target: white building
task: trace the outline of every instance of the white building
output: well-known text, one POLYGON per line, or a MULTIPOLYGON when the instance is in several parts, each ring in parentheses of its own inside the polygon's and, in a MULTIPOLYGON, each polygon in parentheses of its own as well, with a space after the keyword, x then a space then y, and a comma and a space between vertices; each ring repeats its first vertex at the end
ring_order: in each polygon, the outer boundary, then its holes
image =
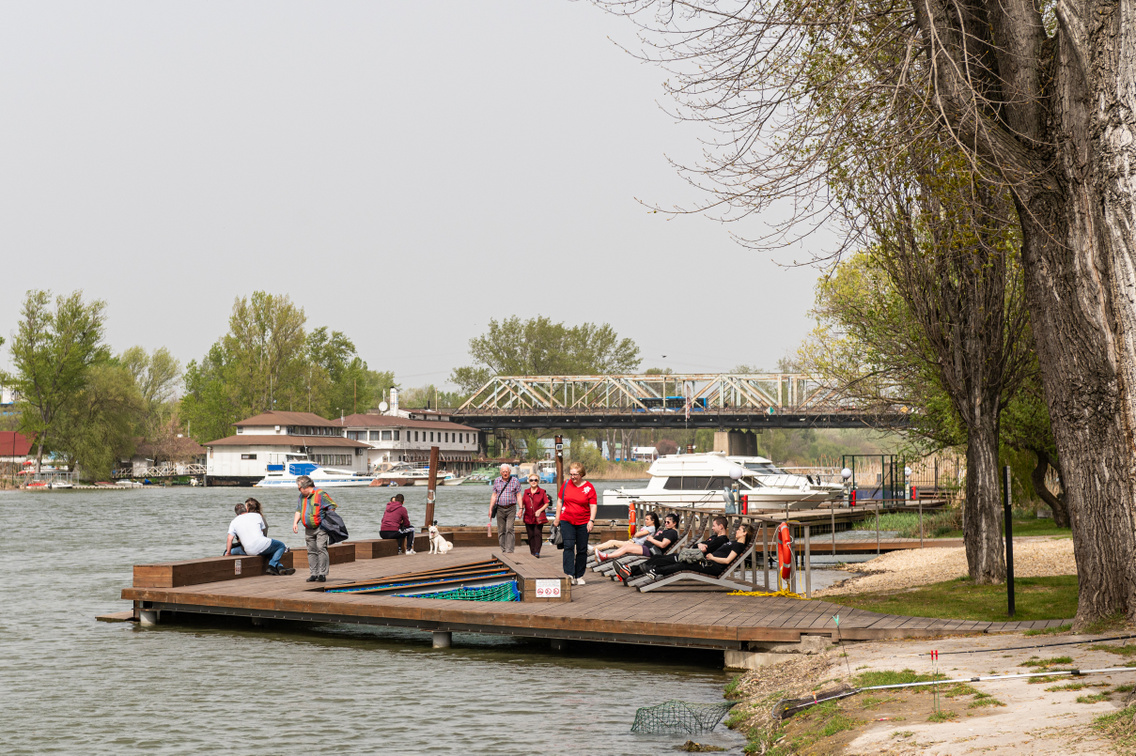
POLYGON ((366 444, 368 465, 372 469, 380 469, 398 462, 420 463, 429 461, 430 446, 438 446, 441 465, 454 473, 471 470, 480 448, 478 429, 450 421, 447 414, 423 410, 393 410, 390 414, 367 413, 350 415, 336 422, 348 439, 366 444))
POLYGON ((283 465, 301 455, 320 465, 360 472, 368 471, 368 444, 345 437, 338 421, 330 421, 312 413, 271 411, 237 422, 235 435, 206 443, 206 485, 252 485, 265 476, 267 464, 283 465))

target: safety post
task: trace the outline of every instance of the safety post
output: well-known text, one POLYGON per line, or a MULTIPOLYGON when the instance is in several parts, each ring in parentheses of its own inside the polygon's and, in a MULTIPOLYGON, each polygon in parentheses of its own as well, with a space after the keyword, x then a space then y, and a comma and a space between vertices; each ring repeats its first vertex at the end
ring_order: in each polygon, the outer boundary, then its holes
POLYGON ((563 440, 561 435, 554 436, 555 468, 556 479, 554 485, 557 501, 559 498, 560 492, 563 481, 563 440))
POLYGON ((803 525, 804 547, 805 581, 805 597, 811 599, 811 557, 810 534, 810 527, 807 523, 803 525))
POLYGON ((1006 550, 1006 564, 1008 611, 1009 618, 1013 618, 1015 613, 1014 577, 1013 564, 1012 529, 1011 487, 1011 470, 1009 465, 1003 467, 1003 487, 1004 519, 1006 550))
POLYGON ((769 591, 769 573, 768 530, 768 523, 763 520, 762 527, 763 551, 763 569, 765 590, 769 591))
POLYGON ((427 481, 428 485, 427 492, 426 517, 425 529, 428 529, 434 523, 435 503, 437 482, 439 455, 439 446, 431 446, 430 451, 428 475, 427 481))

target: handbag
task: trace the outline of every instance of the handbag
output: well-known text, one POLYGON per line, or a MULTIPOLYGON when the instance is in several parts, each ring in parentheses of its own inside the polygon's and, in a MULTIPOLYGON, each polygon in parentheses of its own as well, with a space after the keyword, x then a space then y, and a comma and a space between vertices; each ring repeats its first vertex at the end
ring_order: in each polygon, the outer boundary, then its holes
POLYGON ((677 556, 677 561, 685 563, 697 563, 705 561, 705 555, 699 548, 685 548, 680 550, 677 556))
POLYGON ((564 549, 563 540, 559 524, 553 524, 550 530, 549 542, 559 549, 564 549))

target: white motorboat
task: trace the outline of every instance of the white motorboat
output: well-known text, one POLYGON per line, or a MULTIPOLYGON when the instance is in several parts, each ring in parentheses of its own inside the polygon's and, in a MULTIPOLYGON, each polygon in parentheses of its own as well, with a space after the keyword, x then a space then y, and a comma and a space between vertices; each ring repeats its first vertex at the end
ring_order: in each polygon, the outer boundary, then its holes
POLYGON ((746 497, 748 511, 815 508, 822 503, 841 500, 844 491, 840 484, 822 482, 819 477, 785 472, 764 457, 731 456, 718 452, 668 455, 656 460, 647 471, 651 477, 645 488, 619 488, 603 492, 604 506, 620 506, 625 510, 630 501, 636 501, 665 506, 692 506, 716 509, 725 508, 727 490, 731 489, 735 476, 738 481, 738 495, 746 497))
POLYGON ((356 473, 352 471, 320 466, 312 462, 301 462, 297 461, 282 465, 267 465, 266 477, 254 484, 255 487, 270 488, 296 488, 296 479, 303 474, 309 476, 317 488, 355 487, 368 487, 375 480, 374 476, 356 473))
MULTIPOLYGON (((428 467, 417 466, 404 462, 397 463, 385 471, 374 473, 375 486, 388 486, 392 487, 403 486, 428 486, 429 471, 428 467)), ((439 471, 437 475, 438 484, 448 486, 459 485, 465 482, 466 478, 457 476, 453 472, 439 471)))

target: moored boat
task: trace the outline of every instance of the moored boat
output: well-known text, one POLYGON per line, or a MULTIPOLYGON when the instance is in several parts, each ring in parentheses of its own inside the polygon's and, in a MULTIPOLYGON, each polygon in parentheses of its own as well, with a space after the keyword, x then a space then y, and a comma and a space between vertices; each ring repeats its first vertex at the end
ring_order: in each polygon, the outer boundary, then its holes
POLYGON ((348 470, 320 466, 312 462, 290 462, 286 465, 268 465, 265 477, 253 485, 257 487, 266 488, 295 488, 297 478, 302 475, 310 477, 317 488, 352 487, 366 487, 371 485, 374 477, 370 475, 361 474, 348 470))

